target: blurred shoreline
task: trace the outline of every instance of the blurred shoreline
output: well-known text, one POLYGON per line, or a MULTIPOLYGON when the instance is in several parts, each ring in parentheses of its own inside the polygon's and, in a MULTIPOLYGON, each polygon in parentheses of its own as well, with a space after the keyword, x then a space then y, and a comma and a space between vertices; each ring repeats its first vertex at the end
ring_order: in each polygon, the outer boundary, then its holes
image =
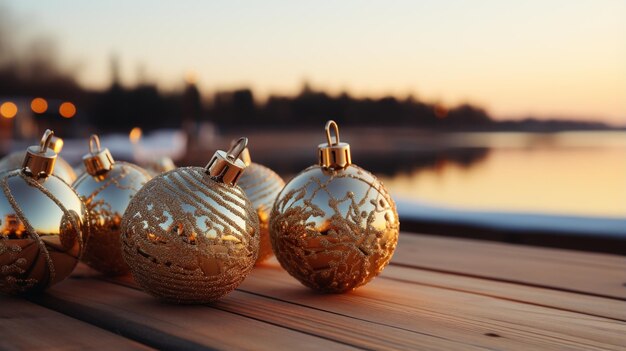
MULTIPOLYGON (((619 130, 597 131, 523 132, 500 131, 480 132, 458 132, 396 127, 369 127, 347 126, 340 129, 340 140, 350 143, 353 161, 376 173, 390 175, 422 167, 435 167, 442 161, 451 162, 463 167, 469 167, 485 158, 491 149, 523 149, 527 150, 551 148, 583 149, 616 148, 626 150, 626 131, 619 130)), ((248 137, 251 155, 254 161, 268 166, 282 174, 294 174, 306 167, 317 162, 317 145, 327 142, 324 128, 301 128, 261 129, 255 127, 225 128, 217 129, 213 124, 204 124, 191 136, 179 129, 165 129, 144 133, 139 140, 132 142, 128 134, 108 133, 100 135, 103 145, 111 149, 117 159, 142 163, 161 156, 171 157, 178 165, 204 166, 216 149, 227 150, 232 141, 244 136, 248 137)), ((62 156, 72 164, 79 164, 88 146, 88 136, 81 138, 66 138, 62 135, 58 135, 66 141, 62 156)), ((38 143, 36 139, 29 140, 1 139, 0 144, 0 155, 4 156, 12 151, 23 150, 30 145, 38 143)))

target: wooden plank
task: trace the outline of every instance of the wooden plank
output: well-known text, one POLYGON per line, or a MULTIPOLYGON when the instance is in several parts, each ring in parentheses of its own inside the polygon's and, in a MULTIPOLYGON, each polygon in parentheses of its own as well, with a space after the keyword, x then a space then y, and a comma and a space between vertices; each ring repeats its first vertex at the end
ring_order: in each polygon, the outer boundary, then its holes
POLYGON ((622 300, 626 300, 626 257, 622 256, 543 248, 530 247, 465 239, 451 239, 411 233, 402 233, 391 264, 430 270, 437 272, 444 272, 528 285, 622 300))
POLYGON ((626 309, 623 301, 581 294, 534 287, 525 285, 486 280, 482 278, 475 278, 392 265, 386 268, 380 279, 393 279, 410 282, 415 284, 432 286, 461 291, 503 299, 590 315, 626 322, 626 309))
POLYGON ((357 319, 332 312, 295 304, 256 294, 239 291, 235 291, 227 298, 216 303, 216 307, 224 310, 281 325, 328 339, 340 341, 363 349, 386 350, 415 350, 419 349, 436 350, 482 350, 483 348, 460 341, 443 339, 439 336, 412 330, 398 328, 380 323, 374 319, 370 320, 357 319))
MULTIPOLYGON (((623 350, 626 331, 626 323, 618 321, 509 300, 444 288, 419 285, 386 279, 376 279, 368 285, 349 294, 337 295, 323 295, 312 292, 290 277, 275 264, 271 263, 254 269, 250 277, 245 280, 239 290, 278 300, 359 320, 371 321, 382 325, 411 331, 479 347, 514 350, 543 349, 568 349, 591 350, 598 349, 623 350)), ((378 337, 385 338, 385 334, 374 331, 378 337)))
MULTIPOLYGON (((309 335, 314 335, 324 340, 332 340, 359 348, 383 350, 403 350, 426 349, 434 350, 475 349, 482 349, 458 341, 446 340, 430 335, 388 326, 379 323, 342 316, 334 313, 298 305, 242 291, 234 291, 225 298, 213 303, 210 307, 256 320, 261 320, 271 324, 284 326, 290 330, 297 330, 309 335)), ((112 279, 100 276, 82 266, 79 271, 80 277, 93 279, 97 282, 101 279, 108 282, 135 289, 140 289, 130 276, 112 279)), ((262 349, 268 347, 263 344, 255 347, 262 349)), ((277 337, 281 337, 280 331, 273 333, 277 337)), ((199 310, 206 307, 198 306, 199 310)), ((147 300, 152 298, 146 295, 147 300)))
POLYGON ((323 349, 344 350, 355 349, 351 346, 298 331, 288 326, 282 326, 258 319, 251 318, 210 306, 176 305, 165 303, 137 290, 104 281, 79 277, 71 278, 53 287, 46 295, 35 301, 47 307, 58 309, 94 324, 104 324, 110 327, 119 325, 119 333, 129 338, 150 342, 152 337, 159 338, 152 341, 154 347, 161 349, 261 349, 265 350, 288 349, 316 350, 323 349))
POLYGON ((119 350, 147 350, 151 348, 107 331, 29 302, 21 298, 4 296, 0 296, 0 350, 48 350, 52 349, 77 350, 100 350, 104 349, 119 350))
MULTIPOLYGON (((288 275, 274 262, 257 268, 238 290, 260 297, 255 298, 235 292, 213 306, 221 309, 301 330, 361 346, 370 340, 361 335, 369 333, 372 338, 387 341, 390 348, 407 348, 460 350, 472 347, 515 349, 570 349, 591 350, 596 349, 621 350, 624 345, 623 335, 626 331, 626 323, 619 321, 525 303, 509 299, 496 298, 469 292, 380 278, 368 285, 350 294, 334 295, 317 294, 302 286, 288 275), (389 333, 390 328, 413 333, 403 341, 399 333, 389 333), (377 326, 373 328, 365 328, 363 321, 377 326)), ((117 280, 117 283, 133 286, 133 282, 117 280)))

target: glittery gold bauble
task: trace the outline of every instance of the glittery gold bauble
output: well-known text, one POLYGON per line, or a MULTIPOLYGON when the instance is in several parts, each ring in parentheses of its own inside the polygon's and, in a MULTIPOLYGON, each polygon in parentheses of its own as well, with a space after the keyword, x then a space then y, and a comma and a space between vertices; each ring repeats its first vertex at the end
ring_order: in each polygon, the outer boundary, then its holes
MULTIPOLYGON (((107 149, 101 149, 97 140, 97 148, 91 150, 83 159, 86 165, 86 171, 74 182, 73 186, 85 204, 89 213, 90 226, 85 236, 85 242, 82 260, 93 268, 107 275, 121 275, 129 272, 129 268, 122 256, 120 238, 121 233, 120 229, 122 217, 132 198, 147 181, 151 178, 149 174, 139 167, 130 163, 114 161, 107 149), (94 167, 92 161, 96 161, 94 167)), ((94 135, 90 138, 95 142, 98 138, 94 135)))
POLYGON ((272 170, 262 165, 251 162, 248 150, 246 148, 240 158, 246 163, 247 168, 238 181, 238 185, 243 189, 253 205, 259 218, 260 230, 260 245, 258 257, 256 262, 259 263, 271 257, 273 253, 269 236, 269 216, 274 202, 277 196, 285 184, 282 178, 272 170))
POLYGON ((378 275, 389 262, 396 247, 399 231, 399 221, 394 202, 380 181, 370 173, 351 163, 349 145, 339 142, 338 129, 331 120, 326 126, 328 143, 319 145, 320 163, 304 170, 287 184, 276 199, 270 219, 270 234, 274 252, 283 268, 307 287, 324 292, 345 292, 365 284, 378 275), (329 129, 335 126, 336 142, 331 141, 329 129))
POLYGON ((179 168, 153 178, 135 195, 122 219, 122 244, 123 254, 136 281, 150 294, 175 303, 204 303, 213 301, 227 294, 238 286, 252 269, 257 256, 259 244, 259 226, 257 217, 252 205, 241 188, 234 184, 245 166, 242 162, 219 150, 206 168, 194 167, 179 168))
MULTIPOLYGON (((59 156, 57 156, 54 169, 53 174, 57 176, 66 182, 66 183, 71 184, 76 178, 76 174, 74 170, 68 162, 63 159, 59 156)), ((22 163, 26 155, 26 151, 16 151, 6 156, 0 160, 0 171, 6 171, 11 170, 18 169, 22 167, 22 163)))
POLYGON ((77 264, 81 252, 83 227, 86 227, 86 209, 77 194, 68 184, 52 173, 56 154, 51 150, 47 149, 43 141, 51 136, 51 132, 47 131, 40 146, 29 147, 24 168, 0 173, 0 242, 0 292, 14 294, 39 291, 61 281, 71 273, 77 264))

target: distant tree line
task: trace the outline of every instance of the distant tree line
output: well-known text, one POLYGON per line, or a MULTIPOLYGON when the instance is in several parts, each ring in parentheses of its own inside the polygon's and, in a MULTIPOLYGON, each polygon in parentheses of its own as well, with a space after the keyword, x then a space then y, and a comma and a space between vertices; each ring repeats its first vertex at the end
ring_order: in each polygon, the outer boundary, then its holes
POLYGON ((270 96, 264 104, 255 104, 252 91, 248 89, 218 93, 207 112, 210 119, 224 126, 247 124, 275 127, 279 126, 304 125, 316 126, 331 118, 342 124, 351 124, 389 126, 408 126, 426 128, 462 128, 488 126, 494 122, 482 108, 466 104, 448 110, 439 104, 428 104, 411 98, 401 99, 390 96, 376 99, 368 98, 354 98, 345 93, 335 97, 321 91, 315 91, 306 85, 296 96, 270 96))

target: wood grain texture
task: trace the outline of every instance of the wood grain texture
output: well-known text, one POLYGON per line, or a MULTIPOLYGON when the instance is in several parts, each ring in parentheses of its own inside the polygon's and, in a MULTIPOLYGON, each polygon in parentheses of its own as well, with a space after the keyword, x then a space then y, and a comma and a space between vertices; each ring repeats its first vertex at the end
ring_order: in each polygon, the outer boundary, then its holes
MULTIPOLYGON (((350 294, 334 295, 317 294, 302 286, 272 261, 257 268, 238 290, 212 306, 221 310, 280 325, 361 348, 396 349, 458 350, 475 348, 538 349, 621 350, 623 345, 622 333, 626 333, 626 324, 620 321, 498 297, 449 287, 447 281, 454 282, 456 277, 439 273, 424 272, 437 277, 442 286, 425 285, 405 280, 397 281, 385 276, 350 294)), ((113 283, 131 287, 137 287, 130 279, 114 280, 113 283)), ((580 295, 585 299, 597 299, 597 303, 618 301, 580 295)), ((405 273, 403 268, 388 267, 394 275, 405 273)), ((531 288, 555 294, 560 294, 550 290, 531 288)), ((494 282, 498 286, 504 283, 494 282)))
POLYGON ((89 323, 102 323, 102 319, 110 321, 109 325, 129 326, 117 332, 129 338, 143 340, 145 333, 158 337, 153 346, 160 349, 257 349, 261 348, 270 350, 294 348, 305 350, 333 349, 342 350, 352 348, 346 345, 302 332, 287 325, 283 326, 221 310, 208 305, 176 305, 163 302, 138 290, 96 279, 83 278, 79 279, 70 279, 56 286, 48 292, 48 299, 36 301, 49 308, 66 310, 70 313, 79 313, 78 317, 89 323), (89 310, 89 314, 80 314, 80 310, 89 310))
POLYGON ((519 302, 573 312, 608 318, 626 322, 626 309, 623 301, 556 290, 496 281, 480 278, 473 278, 460 275, 448 274, 393 265, 386 268, 383 275, 378 279, 392 279, 421 285, 425 285, 466 292, 501 299, 519 302))
POLYGON ((71 278, 55 286, 42 296, 31 300, 43 307, 62 312, 66 319, 103 328, 156 348, 260 350, 297 349, 457 350, 493 349, 524 350, 626 350, 626 308, 616 284, 625 277, 623 257, 426 236, 403 233, 393 263, 371 283, 353 292, 345 294, 319 294, 307 289, 281 269, 275 259, 256 267, 240 287, 224 298, 209 305, 183 306, 164 303, 142 292, 131 277, 107 278, 81 264, 71 278))
POLYGON ((337 295, 321 295, 310 292, 288 276, 277 266, 266 265, 255 270, 239 289, 264 296, 348 317, 376 322, 383 325, 425 334, 447 340, 485 348, 529 350, 536 349, 623 350, 626 332, 626 323, 619 321, 515 301, 502 299, 461 291, 378 278, 366 286, 349 294, 337 295))
POLYGON ((622 256, 543 248, 529 247, 518 245, 463 239, 452 239, 409 233, 401 233, 398 246, 391 264, 490 279, 548 288, 558 290, 617 299, 626 301, 626 256, 622 256))
POLYGON ((29 302, 17 297, 0 296, 0 350, 49 350, 53 349, 74 350, 147 350, 151 348, 107 331, 29 302))

